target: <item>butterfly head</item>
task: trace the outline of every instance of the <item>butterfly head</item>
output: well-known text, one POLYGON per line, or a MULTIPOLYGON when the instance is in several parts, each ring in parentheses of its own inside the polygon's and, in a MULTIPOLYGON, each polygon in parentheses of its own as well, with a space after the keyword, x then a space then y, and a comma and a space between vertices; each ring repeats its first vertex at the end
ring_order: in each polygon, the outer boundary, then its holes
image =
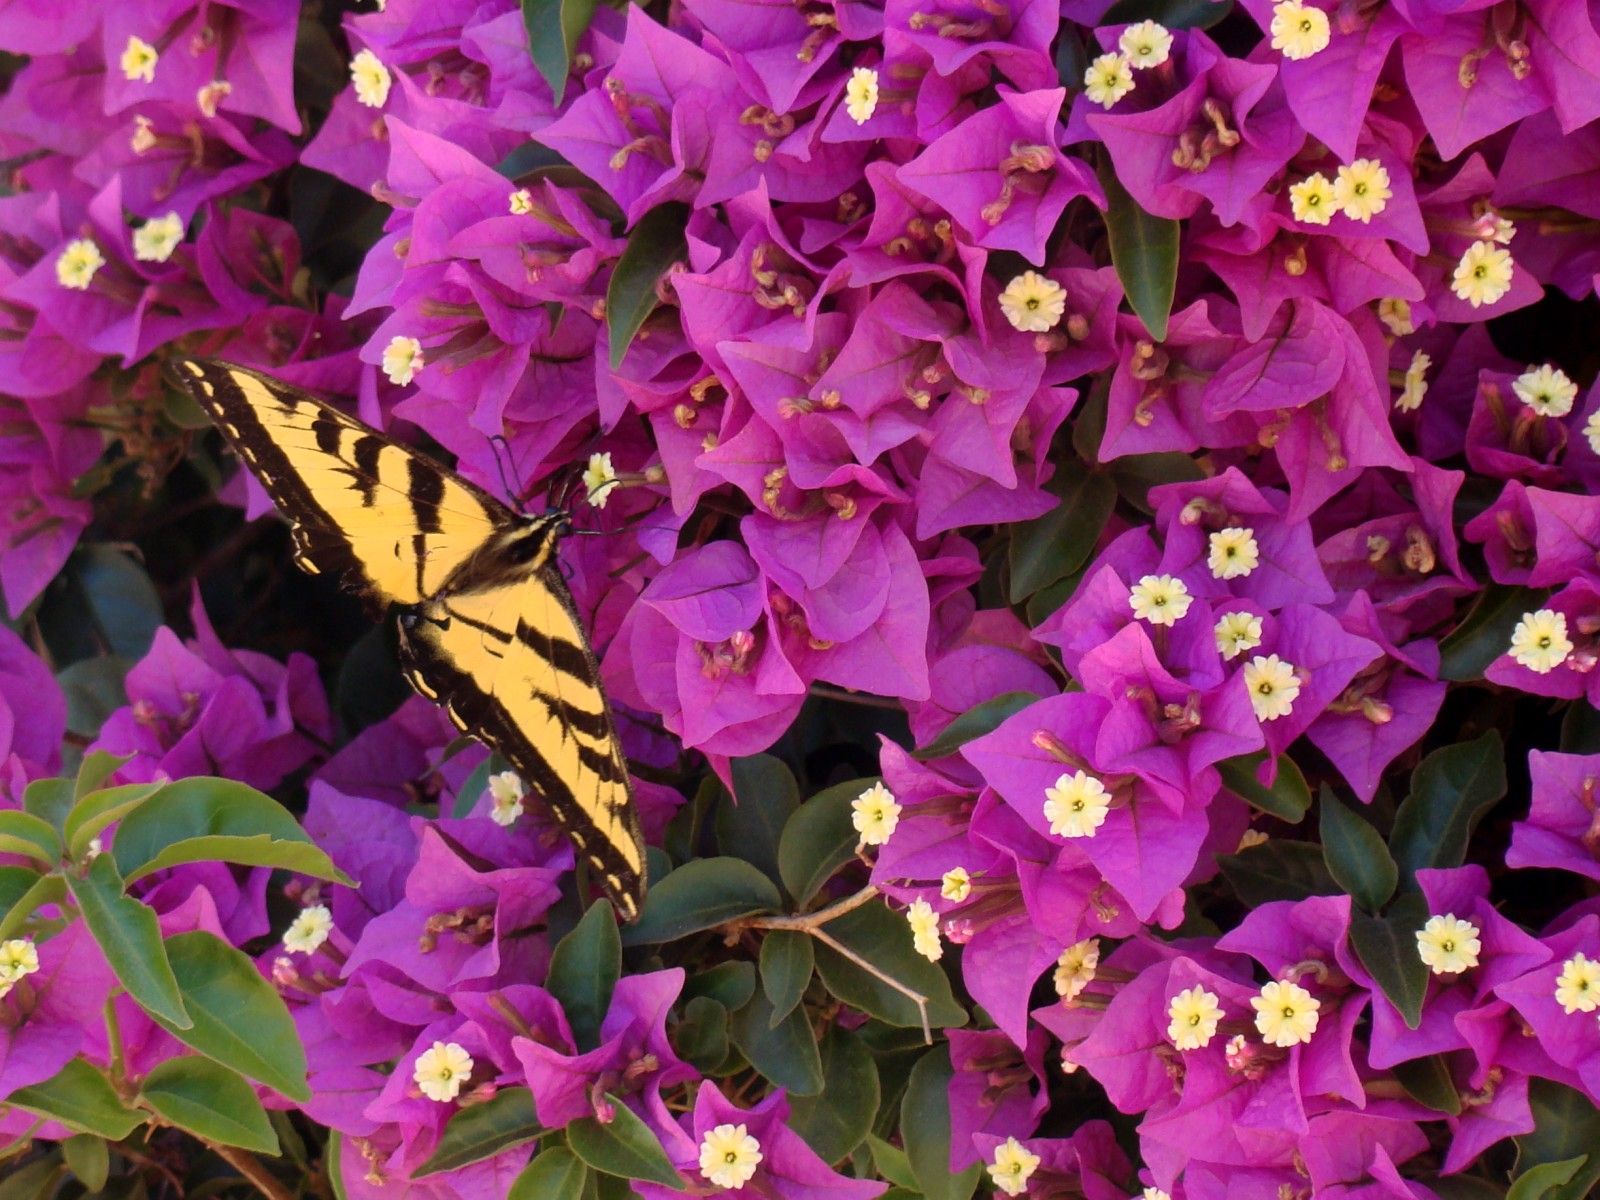
POLYGON ((505 527, 477 553, 474 574, 499 576, 535 574, 554 561, 557 542, 570 529, 570 519, 565 512, 553 512, 523 518, 505 527))

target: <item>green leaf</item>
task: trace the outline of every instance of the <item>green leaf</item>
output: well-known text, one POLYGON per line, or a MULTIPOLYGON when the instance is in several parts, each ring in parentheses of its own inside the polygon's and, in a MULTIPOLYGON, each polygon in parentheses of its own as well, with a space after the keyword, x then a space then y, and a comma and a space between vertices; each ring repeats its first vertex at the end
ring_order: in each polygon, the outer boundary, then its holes
POLYGON ((1274 838, 1234 855, 1219 856, 1218 865, 1241 902, 1252 908, 1277 900, 1301 900, 1313 895, 1337 895, 1342 891, 1328 872, 1321 848, 1315 844, 1274 838))
POLYGON ((205 1057, 172 1058, 157 1065, 141 1082, 140 1099, 166 1121, 207 1141, 274 1156, 280 1152, 276 1136, 254 1089, 240 1075, 205 1057))
POLYGON ((858 1147, 867 1137, 880 1102, 880 1087, 875 1059, 855 1033, 833 1024, 821 1042, 823 1088, 815 1097, 796 1097, 791 1104, 790 1127, 803 1138, 820 1157, 830 1163, 838 1163, 858 1147))
MULTIPOLYGON (((0 941, 8 940, 16 935, 36 911, 43 906, 60 902, 66 895, 66 882, 60 874, 41 875, 34 874, 34 881, 21 897, 13 902, 0 920, 0 941)), ((27 871, 26 867, 13 869, 27 871)))
POLYGON ((717 810, 715 824, 717 844, 722 853, 749 861, 775 882, 781 882, 778 860, 780 838, 786 823, 799 806, 799 788, 789 768, 780 760, 768 754, 733 760, 732 766, 733 794, 723 796, 717 810))
POLYGON ((771 930, 766 933, 760 949, 760 976, 763 989, 773 1011, 771 1019, 774 1024, 786 1018, 797 1006, 814 973, 814 958, 812 940, 806 933, 794 930, 771 930))
POLYGON ((115 771, 132 759, 133 755, 119 755, 104 751, 94 751, 85 756, 79 768, 74 785, 73 801, 80 801, 91 792, 98 790, 115 771))
POLYGON ((67 815, 73 806, 74 789, 72 782, 64 778, 35 779, 25 787, 23 799, 23 811, 43 821, 59 834, 62 830, 67 815))
POLYGON ((1488 810, 1506 793, 1505 754, 1499 731, 1491 730, 1474 740, 1445 747, 1428 754, 1413 772, 1410 794, 1398 809, 1389 844, 1397 863, 1408 876, 1421 868, 1453 868, 1462 864, 1472 832, 1488 810))
POLYGON ((1357 955, 1389 1000, 1400 1012, 1409 1029, 1419 1028, 1430 972, 1418 954, 1415 934, 1426 922, 1429 916, 1426 901, 1419 892, 1401 894, 1383 917, 1356 916, 1351 922, 1350 941, 1357 955))
POLYGON ((1296 763, 1286 754, 1278 757, 1276 778, 1270 787, 1261 784, 1257 772, 1267 756, 1265 751, 1219 761, 1216 765, 1225 787, 1258 809, 1291 824, 1300 823, 1311 806, 1312 796, 1303 774, 1296 763))
MULTIPOLYGON (((909 926, 903 917, 877 902, 864 905, 827 924, 824 932, 882 973, 927 998, 928 1021, 933 1029, 965 1026, 968 1014, 955 1000, 943 969, 914 952, 909 926)), ((914 1001, 868 972, 822 941, 814 947, 818 973, 829 992, 841 1001, 891 1025, 920 1028, 923 1020, 914 1001)))
POLYGON ((244 784, 214 777, 189 777, 169 784, 125 819, 119 827, 110 854, 130 883, 154 872, 187 862, 216 861, 277 868, 353 886, 355 882, 338 870, 287 809, 272 798, 244 784))
POLYGON ((948 1089, 953 1073, 947 1045, 939 1045, 923 1056, 912 1070, 901 1105, 901 1132, 907 1159, 920 1191, 929 1200, 967 1200, 974 1193, 982 1167, 976 1163, 959 1174, 952 1174, 950 1167, 951 1128, 948 1089))
POLYGON ((685 230, 688 214, 686 206, 676 201, 657 206, 642 217, 628 235, 627 244, 613 271, 606 294, 606 320, 610 348, 609 361, 612 370, 619 368, 630 344, 658 302, 656 286, 672 265, 686 254, 685 230))
POLYGON ((73 583, 80 589, 96 632, 106 648, 115 655, 137 659, 146 653, 164 619, 159 593, 145 571, 128 555, 105 544, 85 544, 74 553, 69 570, 73 583))
POLYGON ((0 915, 9 912, 29 891, 43 877, 34 869, 21 866, 0 866, 0 915))
POLYGON ((913 753, 913 757, 921 761, 931 761, 954 753, 967 742, 992 732, 1008 719, 1037 701, 1039 697, 1027 691, 1011 691, 999 695, 960 714, 931 742, 913 753))
POLYGON ((338 1130, 330 1130, 324 1149, 323 1156, 324 1169, 334 1196, 335 1200, 348 1200, 348 1190, 344 1184, 342 1163, 343 1153, 343 1136, 338 1130))
POLYGON ((1506 1194, 1506 1200, 1544 1200, 1569 1183, 1588 1162, 1588 1154, 1556 1162, 1539 1164, 1520 1173, 1506 1194))
POLYGON ((1372 825, 1349 809, 1327 786, 1320 790, 1320 835, 1329 872, 1337 883, 1365 910, 1376 913, 1394 893, 1399 877, 1398 869, 1382 838, 1372 825))
POLYGON ((899 1187, 915 1190, 918 1185, 905 1151, 887 1142, 875 1135, 869 1134, 867 1141, 876 1173, 882 1178, 899 1187))
POLYGON ((729 1012, 720 1002, 705 996, 697 996, 688 1000, 681 1018, 672 1030, 672 1042, 677 1053, 704 1073, 715 1072, 726 1060, 729 1050, 729 1012))
POLYGON ((613 1121, 603 1125, 593 1117, 573 1121, 566 1128, 570 1147, 587 1165, 597 1171, 624 1179, 649 1181, 680 1191, 685 1190, 684 1181, 667 1157, 656 1137, 638 1116, 614 1095, 607 1093, 606 1097, 614 1111, 613 1121))
POLYGON ((106 719, 126 702, 125 677, 134 660, 118 656, 106 655, 79 660, 68 665, 58 672, 56 678, 67 704, 67 730, 75 736, 91 740, 98 736, 106 719))
POLYGON ((1559 748, 1563 753, 1582 754, 1600 753, 1600 709, 1588 703, 1579 701, 1569 705, 1562 721, 1559 748))
POLYGON ((786 822, 779 842, 778 865, 784 886, 797 905, 803 909, 840 867, 854 859, 859 836, 852 823, 852 803, 864 792, 882 781, 878 776, 844 782, 823 790, 798 807, 786 822))
POLYGON ((1089 558, 1116 504, 1117 488, 1109 476, 1091 471, 1077 464, 1058 470, 1048 489, 1059 498, 1055 507, 1041 517, 1012 526, 1008 551, 1010 603, 1015 604, 1076 572, 1089 558))
POLYGON ((640 918, 621 933, 624 946, 671 941, 739 918, 782 908, 782 898, 776 886, 754 866, 738 858, 714 857, 687 862, 650 889, 640 918))
POLYGON ((573 1152, 564 1146, 554 1146, 539 1153, 519 1175, 510 1188, 506 1200, 582 1200, 589 1179, 588 1168, 573 1152))
POLYGON ((163 781, 125 785, 90 792, 78 799, 66 817, 63 826, 68 855, 75 860, 81 858, 89 849, 93 839, 111 825, 121 820, 167 785, 163 781))
POLYGON ((714 1000, 730 1011, 736 1010, 748 1002, 756 987, 756 967, 747 961, 730 961, 690 974, 684 986, 685 1000, 703 996, 714 1000))
POLYGON ((122 1140, 145 1121, 145 1115, 129 1108, 124 1104, 102 1072, 82 1059, 73 1058, 53 1077, 41 1083, 19 1089, 7 1097, 6 1103, 57 1121, 76 1131, 91 1133, 113 1141, 122 1140))
POLYGON ((0 1200, 46 1200, 55 1193, 65 1166, 54 1154, 48 1154, 13 1170, 9 1170, 0 1181, 0 1200))
POLYGON ((110 1164, 106 1140, 96 1135, 86 1133, 73 1135, 61 1144, 67 1166, 90 1194, 105 1188, 109 1174, 110 1164))
POLYGON ((777 1019, 773 1005, 763 992, 757 992, 743 1008, 731 1015, 729 1031, 731 1040, 759 1073, 776 1085, 786 1088, 792 1096, 815 1095, 823 1086, 822 1064, 815 1036, 805 1009, 795 1008, 785 1018, 777 1019))
POLYGON ((1139 206, 1119 181, 1109 157, 1104 156, 1098 174, 1109 203, 1105 218, 1113 267, 1131 305, 1156 343, 1165 340, 1175 290, 1179 248, 1180 222, 1151 215, 1139 206))
POLYGON ((1193 482, 1206 478, 1205 472, 1190 455, 1177 452, 1156 452, 1147 454, 1121 456, 1110 463, 1110 471, 1119 495, 1133 507, 1147 514, 1153 514, 1154 508, 1147 497, 1151 488, 1168 483, 1193 482))
POLYGON ((1452 681, 1467 681, 1479 679, 1490 665, 1507 651, 1513 630, 1524 614, 1540 607, 1547 593, 1526 587, 1490 584, 1479 595, 1459 625, 1440 641, 1440 678, 1452 681))
POLYGON ((1451 1075, 1447 1060, 1443 1054, 1434 1054, 1397 1064, 1392 1069, 1397 1080, 1411 1097, 1435 1111, 1458 1116, 1464 1107, 1451 1075))
MULTIPOLYGON (((56 831, 50 824, 29 812, 17 810, 0 810, 0 853, 24 855, 38 862, 46 868, 52 868, 59 864, 63 851, 62 843, 56 831)), ((54 781, 63 784, 70 795, 70 785, 66 780, 54 781)))
POLYGON ((568 81, 575 47, 590 23, 597 5, 596 0, 520 0, 532 61, 552 89, 555 106, 561 106, 568 81))
POLYGON ((561 1005, 569 1021, 580 1052, 586 1053, 598 1047, 601 1024, 609 1008, 614 987, 621 972, 621 942, 612 908, 608 901, 598 900, 593 903, 575 928, 560 941, 553 952, 545 986, 561 1005))
POLYGON ((288 1009, 276 988, 263 977, 247 955, 206 931, 197 931, 175 935, 166 941, 166 950, 193 1026, 179 1029, 157 1016, 156 1020, 187 1045, 223 1065, 302 1103, 310 1100, 305 1052, 288 1009))
POLYGON ((1588 1155, 1587 1160, 1568 1181, 1548 1191, 1546 1200, 1583 1200, 1600 1179, 1600 1155, 1594 1152, 1600 1144, 1600 1112, 1583 1094, 1556 1082, 1536 1078, 1529 1080, 1529 1105, 1535 1124, 1533 1132, 1516 1137, 1518 1150, 1517 1169, 1525 1174, 1540 1165, 1564 1162, 1580 1155, 1588 1155))
POLYGON ((1154 20, 1170 29, 1210 28, 1222 21, 1232 10, 1232 0, 1221 2, 1217 0, 1118 0, 1097 23, 1101 25, 1130 24, 1147 19, 1154 20))
POLYGON ((153 910, 123 893, 124 884, 109 853, 98 856, 82 876, 67 875, 67 884, 78 909, 120 983, 143 1008, 170 1028, 187 1030, 192 1027, 160 933, 158 920, 153 910))
POLYGON ((525 1087, 502 1088, 491 1100, 458 1109, 449 1119, 432 1154, 413 1173, 413 1177, 422 1177, 467 1166, 542 1136, 546 1131, 539 1121, 530 1090, 525 1087))

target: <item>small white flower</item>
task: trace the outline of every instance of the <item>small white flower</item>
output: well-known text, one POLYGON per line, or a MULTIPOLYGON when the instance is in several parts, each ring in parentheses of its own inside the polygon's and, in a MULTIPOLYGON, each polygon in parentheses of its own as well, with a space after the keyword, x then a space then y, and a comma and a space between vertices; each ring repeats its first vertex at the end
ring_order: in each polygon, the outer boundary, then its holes
POLYGON ((1288 715, 1301 689, 1301 683, 1292 665, 1275 654, 1267 656, 1256 656, 1246 664, 1243 673, 1253 710, 1259 721, 1275 720, 1288 715))
POLYGON ((1338 208, 1333 184, 1322 173, 1317 172, 1292 185, 1288 188, 1292 214, 1296 220, 1306 224, 1322 226, 1328 225, 1338 208))
POLYGON ((1066 293, 1064 288, 1054 280, 1030 270, 1012 278, 999 296, 999 304, 1009 323, 1020 332, 1040 333, 1047 332, 1061 320, 1066 306, 1066 293))
POLYGON ((1341 212, 1347 217, 1365 224, 1385 209, 1392 193, 1387 169, 1377 160, 1363 158, 1339 167, 1334 185, 1334 195, 1341 212))
POLYGON ((1107 818, 1110 802, 1110 794, 1098 778, 1079 770, 1070 775, 1063 773, 1047 790, 1043 812, 1049 823, 1051 833, 1066 838, 1092 837, 1107 818))
POLYGON ((1415 933, 1420 960, 1436 975, 1458 974, 1478 966, 1481 948, 1480 931, 1472 922, 1456 918, 1453 914, 1432 915, 1422 929, 1415 933))
POLYGON ((1600 407, 1595 412, 1591 413, 1587 419, 1583 428, 1584 435, 1591 450, 1595 455, 1600 456, 1600 407))
POLYGON ((1562 371, 1547 363, 1527 370, 1513 381, 1512 389, 1521 401, 1541 416, 1552 417, 1564 417, 1572 411, 1578 392, 1578 386, 1562 371))
POLYGON ((1257 568, 1260 562, 1259 547, 1252 529, 1245 527, 1232 527, 1213 532, 1209 536, 1208 566, 1215 578, 1225 580, 1248 576, 1257 568))
POLYGON ((1432 366, 1431 356, 1421 350, 1416 350, 1413 355, 1411 362, 1405 373, 1403 389, 1394 406, 1398 410, 1407 412, 1414 411, 1422 404, 1428 389, 1426 373, 1432 366))
POLYGON ((1511 656, 1517 663, 1538 674, 1546 674, 1563 664, 1574 648, 1569 636, 1566 615, 1551 609, 1541 609, 1530 613, 1525 613, 1513 631, 1509 651, 1511 656))
POLYGON ((1098 939, 1090 937, 1068 946, 1058 958, 1053 977, 1053 986, 1063 1003, 1070 1004, 1096 977, 1100 955, 1100 945, 1098 939))
POLYGON ((61 286, 73 290, 87 290, 97 272, 104 266, 106 261, 95 242, 91 239, 84 238, 71 241, 56 259, 55 271, 58 282, 61 286))
POLYGON ((1120 53, 1107 53, 1099 56, 1093 60, 1086 72, 1084 80, 1085 91, 1091 101, 1109 109, 1135 88, 1135 84, 1131 66, 1127 57, 1120 53))
POLYGON ((1251 1005, 1256 1011, 1255 1025, 1265 1041, 1270 1045, 1286 1048, 1297 1044, 1308 1043, 1318 1027, 1320 1002, 1302 987, 1291 982, 1273 981, 1263 986, 1259 994, 1251 999, 1251 1005))
POLYGON ((699 1169, 702 1176, 715 1186, 731 1190, 740 1189, 753 1178, 763 1157, 759 1141, 749 1133, 746 1125, 721 1124, 706 1133, 699 1149, 699 1169))
POLYGON ((987 1169, 991 1179, 997 1190, 1011 1197, 1022 1196, 1027 1190, 1028 1181, 1041 1163, 1041 1158, 1027 1149, 1014 1137, 1009 1137, 994 1149, 994 1157, 987 1169))
POLYGON ((430 1048, 417 1058, 412 1078, 424 1096, 436 1102, 445 1103, 455 1100, 474 1068, 474 1060, 460 1044, 435 1041, 430 1048))
POLYGON ((896 800, 892 792, 880 782, 862 792, 852 803, 852 824, 860 836, 861 845, 880 846, 886 843, 893 834, 897 826, 902 807, 896 800))
POLYGON ((23 978, 38 971, 41 967, 34 942, 28 939, 12 939, 0 943, 0 985, 8 990, 23 978))
POLYGON ((1156 21, 1148 19, 1126 27, 1119 38, 1119 48, 1126 57, 1132 69, 1146 69, 1158 66, 1168 61, 1174 38, 1168 29, 1156 21))
POLYGON ((363 49, 354 56, 350 65, 350 74, 358 102, 367 107, 380 108, 386 104, 392 85, 392 77, 388 69, 370 49, 363 49))
POLYGON ((1385 298, 1379 301, 1377 311, 1379 318, 1392 335, 1396 337, 1408 336, 1415 332, 1410 303, 1403 298, 1385 298))
POLYGON ((1171 575, 1146 575, 1130 590, 1129 603, 1135 617, 1156 626, 1173 626, 1187 614, 1193 599, 1183 581, 1171 575))
POLYGON ((392 383, 401 386, 409 385, 425 367, 425 355, 420 341, 413 337, 398 335, 391 338, 383 352, 381 364, 383 372, 392 383))
POLYGON ((853 68, 846 90, 846 110, 851 119, 858 125, 862 125, 874 115, 879 101, 879 76, 876 70, 866 67, 853 68))
POLYGON ((310 954, 314 952, 326 942, 333 928, 333 920, 330 909, 321 903, 305 907, 297 916, 284 934, 283 945, 290 952, 310 954))
POLYGON ((1308 58, 1326 49, 1331 40, 1330 22, 1326 13, 1299 0, 1282 0, 1274 6, 1269 28, 1271 48, 1280 51, 1286 59, 1297 60, 1308 58))
POLYGON ((583 477, 589 503, 596 508, 604 508, 611 493, 618 484, 618 477, 609 452, 597 452, 590 455, 583 477))
POLYGON ((527 215, 533 211, 533 199, 531 191, 525 187, 512 192, 508 199, 509 212, 513 215, 527 215))
POLYGON ((1215 641, 1219 652, 1227 660, 1231 660, 1239 655, 1260 645, 1262 638, 1262 617, 1245 611, 1235 611, 1222 614, 1214 628, 1215 641))
POLYGON ((184 222, 177 212, 170 212, 164 216, 146 221, 133 233, 133 244, 135 256, 139 261, 166 262, 182 241, 185 230, 184 222))
POLYGON ((1587 1013, 1600 1008, 1600 960, 1591 960, 1580 952, 1564 962, 1556 983, 1554 997, 1568 1015, 1580 1012, 1587 1013))
POLYGON ((1146 1186, 1142 1192, 1142 1200, 1171 1200, 1170 1195, 1165 1191, 1153 1186, 1146 1186))
POLYGON ((499 826, 508 827, 515 823, 524 813, 525 786, 517 772, 508 770, 491 775, 488 780, 488 787, 491 797, 490 817, 499 826))
POLYGON ((1509 292, 1514 274, 1514 263, 1509 251, 1489 241, 1474 241, 1463 254, 1452 275, 1452 292, 1475 308, 1496 303, 1509 292))
POLYGON ((925 899, 917 899, 906 909, 906 917, 912 933, 914 950, 925 959, 936 962, 941 958, 943 952, 938 915, 925 899))
POLYGON ((154 46, 134 35, 130 35, 119 59, 119 64, 125 80, 152 83, 160 55, 154 46))
POLYGON ((965 868, 958 866, 944 873, 941 883, 941 895, 943 899, 955 903, 963 903, 969 896, 972 889, 971 877, 965 868))
POLYGON ((1197 985, 1178 993, 1169 1003, 1168 1013, 1169 1017, 1168 1036, 1179 1050, 1200 1049, 1209 1044, 1225 1014, 1220 1005, 1218 996, 1201 986, 1197 985))

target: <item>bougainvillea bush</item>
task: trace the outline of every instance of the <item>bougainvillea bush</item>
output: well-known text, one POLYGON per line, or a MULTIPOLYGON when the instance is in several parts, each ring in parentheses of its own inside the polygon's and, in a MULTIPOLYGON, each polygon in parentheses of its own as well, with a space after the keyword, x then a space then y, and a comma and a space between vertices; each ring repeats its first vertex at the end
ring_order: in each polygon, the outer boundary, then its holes
POLYGON ((1581 1198, 1600 1180, 1600 361, 1600 31, 1583 0, 675 0, 396 0, 356 6, 293 0, 0 0, 0 592, 0 1196, 536 1197, 965 1200, 975 1192, 1101 1200, 1581 1198), (617 714, 650 847, 651 892, 638 922, 620 926, 524 782, 399 681, 391 629, 330 580, 293 571, 288 528, 163 367, 196 354, 248 365, 318 393, 517 505, 572 504, 563 562, 617 714))

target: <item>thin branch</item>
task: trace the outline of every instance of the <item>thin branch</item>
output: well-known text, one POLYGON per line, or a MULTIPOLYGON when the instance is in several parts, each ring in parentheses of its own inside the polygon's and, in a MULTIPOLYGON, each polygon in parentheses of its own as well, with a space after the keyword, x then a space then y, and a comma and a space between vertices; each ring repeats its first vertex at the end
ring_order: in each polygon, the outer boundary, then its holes
POLYGON ((809 689, 809 694, 819 698, 866 707, 899 712, 903 711, 903 707, 899 701, 888 698, 847 690, 813 682, 809 689))
POLYGON ((810 932, 860 907, 877 896, 879 892, 874 886, 868 885, 857 892, 829 906, 806 914, 783 916, 757 916, 735 920, 722 928, 731 935, 747 929, 785 930, 810 932))
POLYGON ((807 930, 811 936, 834 950, 874 977, 908 998, 916 1005, 919 1012, 926 1045, 932 1045, 931 1029, 928 1012, 928 998, 875 967, 835 939, 824 930, 818 928, 807 930))
POLYGON ((208 1142, 206 1146, 251 1184, 268 1200, 295 1200, 295 1195, 265 1168, 254 1155, 245 1150, 208 1142))

